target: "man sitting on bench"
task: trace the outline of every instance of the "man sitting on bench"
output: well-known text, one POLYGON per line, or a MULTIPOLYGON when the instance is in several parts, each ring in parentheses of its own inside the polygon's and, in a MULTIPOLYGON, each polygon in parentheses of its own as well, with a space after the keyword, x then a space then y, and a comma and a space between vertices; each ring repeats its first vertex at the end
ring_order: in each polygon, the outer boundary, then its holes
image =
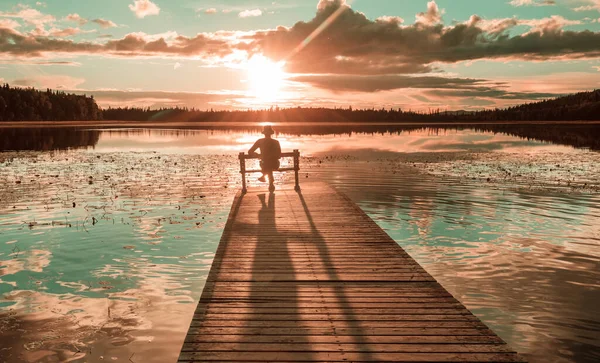
POLYGON ((265 176, 268 176, 269 180, 269 190, 274 190, 274 181, 273 172, 280 168, 281 149, 279 141, 272 138, 272 136, 275 132, 270 125, 264 126, 262 133, 266 136, 264 138, 257 140, 253 146, 249 149, 248 154, 252 156, 256 155, 256 150, 260 148, 260 165, 263 175, 258 180, 265 183, 265 176))

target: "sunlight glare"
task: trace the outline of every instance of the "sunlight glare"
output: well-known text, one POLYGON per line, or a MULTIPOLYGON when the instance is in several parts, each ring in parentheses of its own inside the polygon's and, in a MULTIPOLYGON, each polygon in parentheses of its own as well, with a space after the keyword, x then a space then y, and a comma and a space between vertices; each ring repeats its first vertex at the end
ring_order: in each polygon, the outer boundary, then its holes
POLYGON ((248 79, 250 90, 257 99, 262 102, 274 102, 280 99, 280 92, 287 74, 282 70, 286 62, 281 62, 275 63, 263 55, 255 55, 248 61, 247 66, 248 79))

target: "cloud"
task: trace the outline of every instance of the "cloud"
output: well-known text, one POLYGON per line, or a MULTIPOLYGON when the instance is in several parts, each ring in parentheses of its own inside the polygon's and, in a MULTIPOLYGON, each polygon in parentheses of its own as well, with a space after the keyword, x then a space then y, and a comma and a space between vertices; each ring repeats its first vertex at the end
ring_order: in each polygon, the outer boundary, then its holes
POLYGON ((442 15, 444 12, 444 10, 440 11, 435 1, 430 1, 427 5, 427 11, 416 14, 416 22, 422 24, 431 26, 440 23, 442 19, 442 15))
POLYGON ((70 28, 60 29, 54 29, 50 30, 50 36, 57 37, 67 37, 72 36, 78 34, 82 32, 81 30, 82 29, 69 27, 70 28))
POLYGON ((346 1, 347 0, 319 0, 319 2, 317 6, 317 10, 319 11, 324 10, 328 7, 334 7, 336 8, 344 6, 345 7, 349 7, 349 6, 346 1))
POLYGON ((12 84, 24 87, 32 87, 44 89, 47 88, 69 90, 73 90, 85 82, 85 79, 73 77, 65 75, 49 75, 45 76, 40 76, 29 78, 12 80, 12 84))
POLYGON ((292 81, 306 83, 310 84, 316 87, 339 92, 372 92, 383 91, 406 88, 453 88, 451 89, 470 87, 482 84, 488 81, 480 79, 454 78, 435 76, 425 76, 383 75, 367 76, 345 75, 331 75, 315 76, 311 75, 309 76, 299 76, 289 79, 292 81))
POLYGON ((496 88, 480 87, 482 88, 470 89, 451 90, 449 89, 437 89, 425 91, 425 94, 431 97, 437 97, 444 98, 448 97, 461 98, 469 97, 476 98, 499 99, 506 100, 540 100, 558 97, 563 94, 536 92, 517 92, 504 89, 496 88))
POLYGON ((396 16, 382 16, 376 19, 377 22, 389 23, 393 23, 398 25, 402 25, 400 24, 404 23, 404 19, 400 17, 396 16))
POLYGON ((66 18, 65 16, 65 20, 78 23, 81 26, 85 25, 88 21, 87 19, 83 18, 78 14, 74 13, 76 14, 69 14, 66 18))
POLYGON ((0 19, 0 28, 4 28, 14 30, 22 25, 18 22, 12 19, 0 19))
POLYGON ((600 11, 600 0, 582 0, 589 5, 585 5, 574 8, 573 10, 577 12, 587 11, 591 11, 595 10, 600 11))
POLYGON ((582 22, 577 20, 568 20, 561 16, 557 15, 554 15, 548 18, 532 20, 526 20, 520 21, 517 23, 529 26, 532 28, 530 32, 538 32, 542 34, 547 33, 556 33, 561 31, 565 26, 582 24, 582 22))
POLYGON ((600 66, 595 66, 591 68, 598 70, 596 71, 600 72, 600 66))
POLYGON ((205 12, 203 13, 208 14, 216 14, 218 12, 216 8, 209 8, 203 11, 205 12))
POLYGON ((257 17, 262 15, 262 11, 259 9, 254 9, 252 10, 245 10, 239 13, 238 15, 240 18, 257 17))
POLYGON ((176 70, 182 67, 182 64, 178 62, 176 62, 173 67, 174 69, 175 70, 176 70))
POLYGON ((20 18, 28 24, 35 26, 42 26, 48 23, 56 22, 55 16, 44 14, 37 10, 24 5, 19 6, 20 11, 6 12, 0 12, 0 17, 9 18, 20 18))
POLYGON ((66 54, 94 54, 111 55, 127 57, 144 56, 168 56, 205 58, 212 57, 224 57, 232 53, 232 49, 228 41, 216 38, 210 35, 200 34, 192 38, 181 36, 173 32, 160 35, 148 35, 144 33, 133 33, 126 35, 123 39, 110 40, 103 44, 42 37, 37 37, 33 35, 24 35, 9 29, 0 29, 0 55, 19 57, 37 57, 66 54))
POLYGON ((527 6, 552 6, 556 5, 556 1, 554 0, 511 0, 509 4, 516 7, 527 6))
POLYGON ((109 20, 99 18, 97 19, 92 20, 92 22, 97 24, 101 27, 105 29, 110 28, 117 27, 117 24, 109 20))
POLYGON ((158 15, 160 12, 160 8, 156 4, 149 0, 134 0, 134 4, 129 4, 129 9, 139 18, 144 18, 147 16, 158 15))
POLYGON ((217 93, 201 93, 179 92, 151 91, 132 91, 110 90, 86 90, 77 92, 82 94, 93 95, 99 105, 104 108, 109 107, 115 107, 135 105, 139 107, 149 107, 153 108, 183 106, 192 108, 205 109, 213 107, 217 105, 224 105, 217 108, 233 108, 226 105, 241 95, 227 92, 217 93))
MULTIPOLYGON (((42 27, 24 35, 13 28, 0 28, 0 57, 6 58, 57 57, 88 54, 124 57, 153 57, 195 58, 215 64, 235 64, 260 52, 275 61, 286 61, 286 72, 304 74, 345 74, 362 75, 421 74, 435 71, 439 64, 491 59, 512 60, 534 60, 594 58, 600 56, 600 32, 563 30, 565 26, 579 24, 579 20, 571 20, 558 16, 541 19, 487 19, 474 15, 467 22, 444 25, 441 18, 442 11, 433 0, 427 4, 427 11, 417 15, 418 21, 411 25, 403 24, 401 18, 385 17, 372 20, 353 10, 343 0, 321 0, 315 17, 307 22, 301 21, 289 28, 281 26, 275 29, 243 32, 223 31, 186 36, 171 32, 160 34, 131 33, 119 39, 93 42, 51 38, 42 27), (522 34, 512 35, 510 31, 519 25, 527 26, 530 30, 522 34)), ((27 19, 44 17, 38 14, 27 19)), ((11 12, 22 17, 19 11, 11 12)))
POLYGON ((33 61, 19 60, 17 61, 0 61, 0 64, 11 64, 26 65, 49 66, 72 66, 77 67, 81 66, 81 63, 77 62, 65 61, 33 61))
POLYGON ((293 73, 376 74, 420 73, 433 71, 435 63, 453 63, 483 59, 534 60, 594 58, 600 56, 600 32, 563 30, 564 26, 580 23, 558 16, 534 20, 520 20, 515 18, 486 20, 474 15, 468 22, 450 25, 436 24, 441 18, 441 11, 434 2, 429 2, 427 12, 418 14, 416 24, 399 26, 396 22, 372 21, 361 13, 328 1, 328 6, 321 8, 313 19, 307 22, 299 22, 290 28, 280 27, 274 30, 257 31, 245 47, 250 53, 262 53, 275 61, 286 60, 286 71, 293 73), (526 25, 532 29, 527 33, 511 36, 508 31, 518 25, 526 25), (329 19, 341 11, 333 23, 329 19), (330 23, 328 27, 322 27, 323 23, 330 23), (296 51, 301 43, 302 51, 296 51), (318 37, 313 35, 320 30, 318 37))

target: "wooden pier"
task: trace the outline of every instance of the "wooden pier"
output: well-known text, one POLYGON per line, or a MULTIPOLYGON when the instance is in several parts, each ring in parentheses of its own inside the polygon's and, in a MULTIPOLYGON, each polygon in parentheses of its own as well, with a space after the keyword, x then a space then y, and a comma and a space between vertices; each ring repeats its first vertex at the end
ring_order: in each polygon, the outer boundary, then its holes
POLYGON ((207 281, 179 357, 179 362, 418 362, 426 361, 521 362, 521 358, 503 341, 462 305, 349 199, 324 183, 304 184, 301 191, 279 190, 274 195, 261 190, 239 193, 236 197, 207 281))

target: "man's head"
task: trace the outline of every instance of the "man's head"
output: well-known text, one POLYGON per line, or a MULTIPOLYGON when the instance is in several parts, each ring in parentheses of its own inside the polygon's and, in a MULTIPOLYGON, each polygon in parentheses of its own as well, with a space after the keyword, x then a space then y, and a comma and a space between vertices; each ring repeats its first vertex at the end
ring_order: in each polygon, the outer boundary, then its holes
POLYGON ((262 132, 265 136, 265 137, 269 138, 275 133, 273 129, 270 125, 267 125, 263 127, 263 131, 262 132))

